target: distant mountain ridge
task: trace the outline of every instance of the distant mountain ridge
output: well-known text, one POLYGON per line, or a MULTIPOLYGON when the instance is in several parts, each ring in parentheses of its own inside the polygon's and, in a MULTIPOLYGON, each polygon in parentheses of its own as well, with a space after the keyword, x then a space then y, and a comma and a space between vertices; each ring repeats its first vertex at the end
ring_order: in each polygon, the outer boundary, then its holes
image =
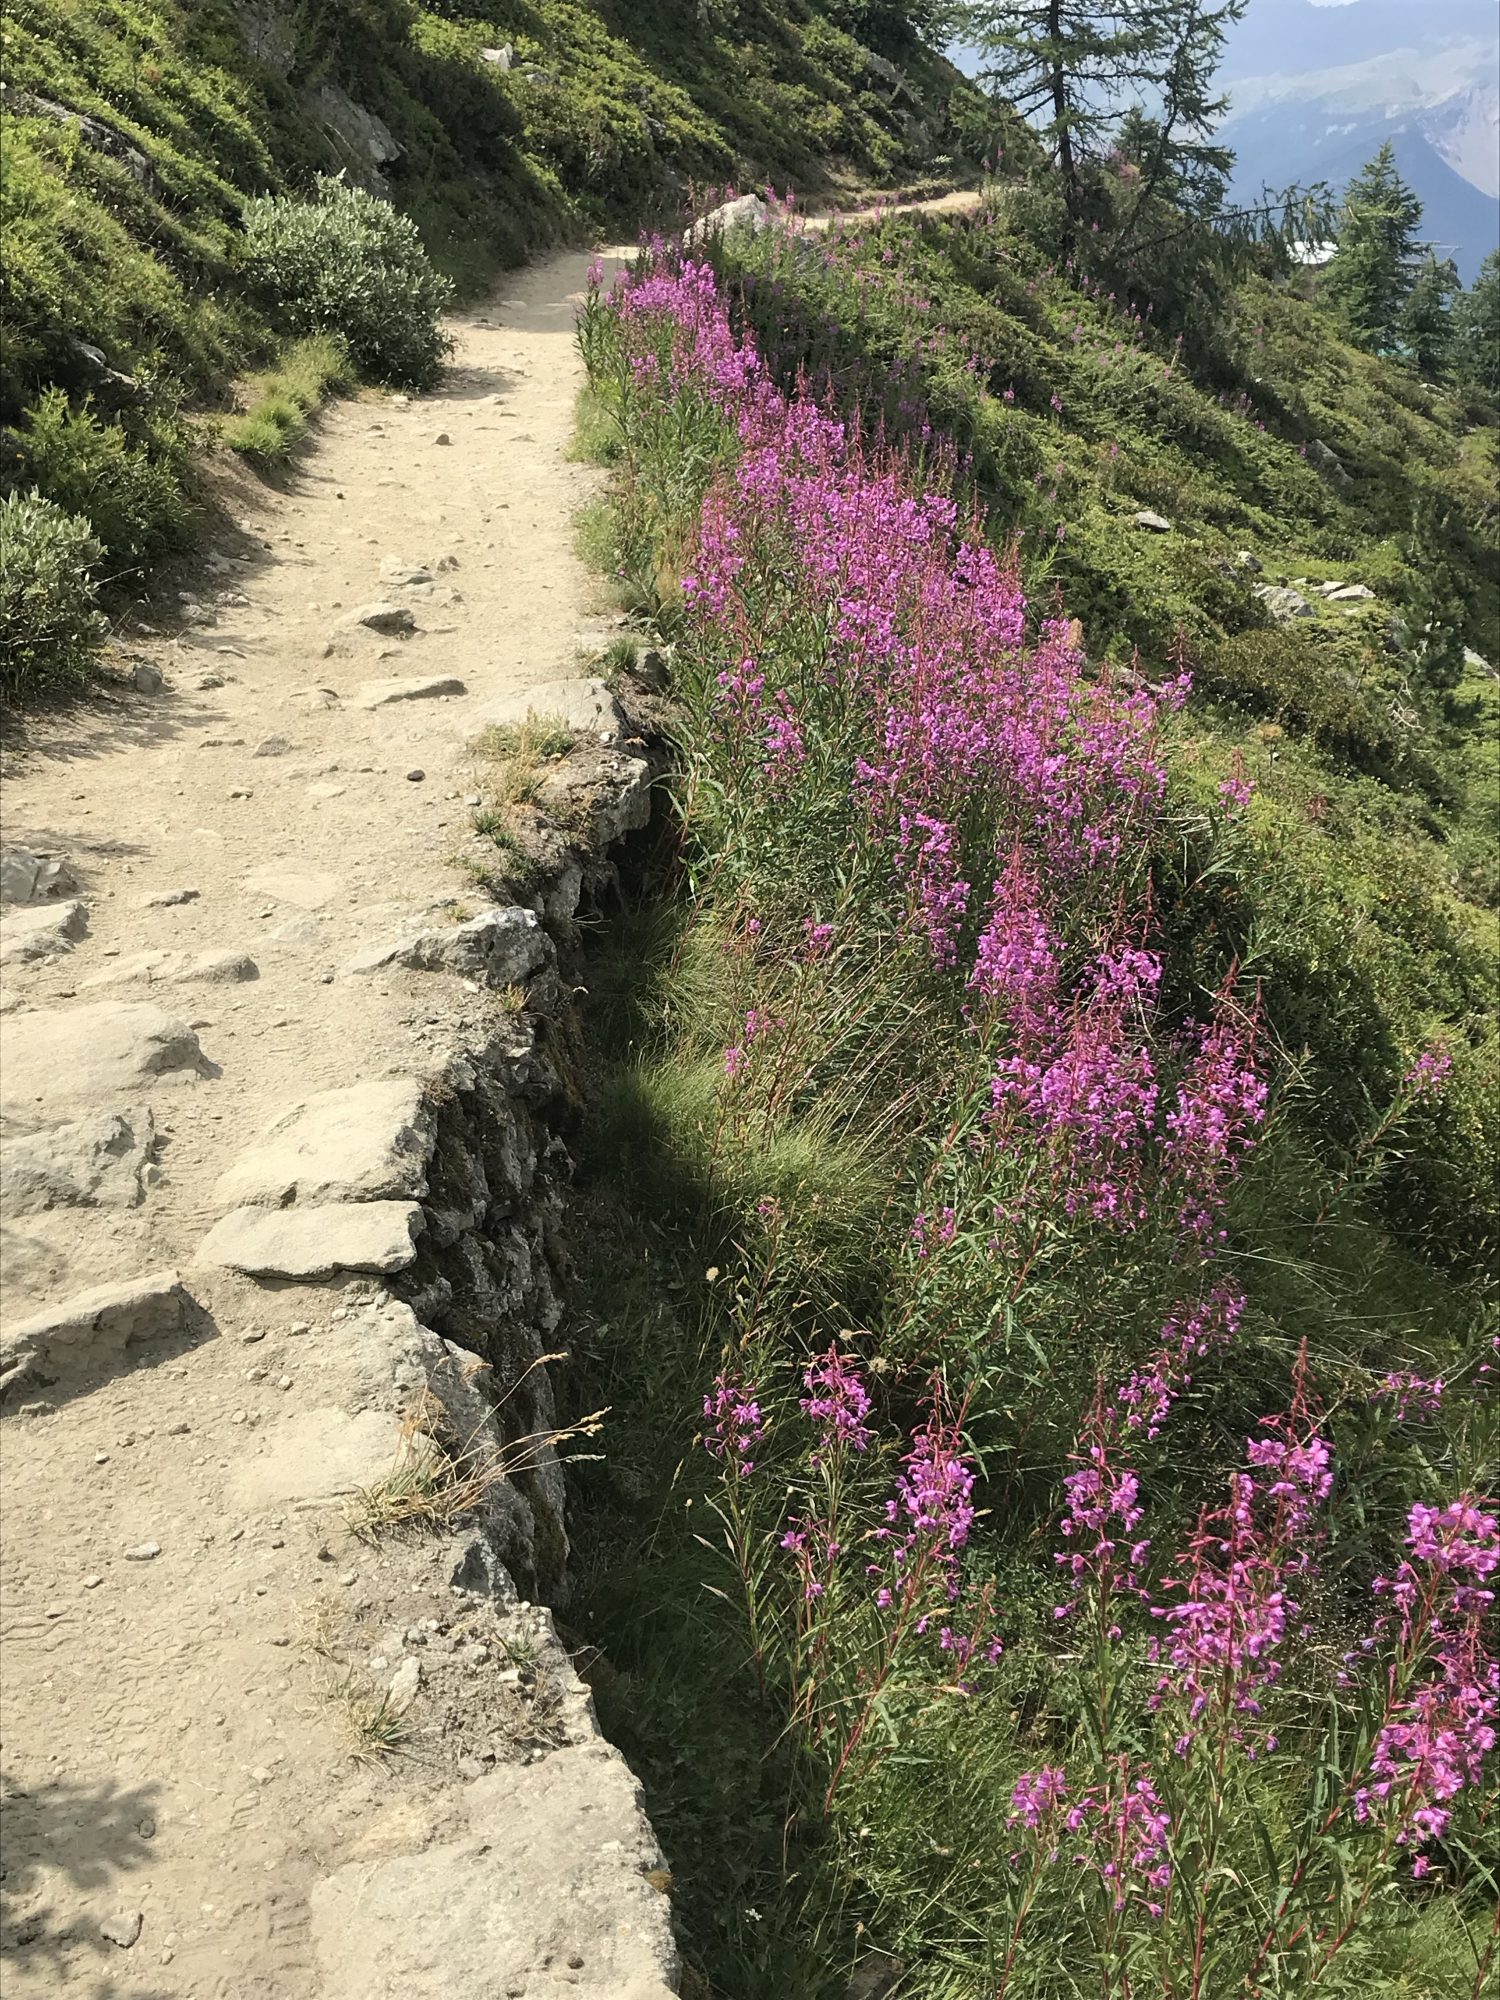
POLYGON ((1253 0, 1230 42, 1223 73, 1232 103, 1222 136, 1236 154, 1233 192, 1250 199, 1264 186, 1323 179, 1339 190, 1385 141, 1393 143, 1400 171, 1424 203, 1423 233, 1441 256, 1452 256, 1467 281, 1500 238, 1500 40, 1491 0, 1427 0, 1418 8, 1397 0, 1347 0, 1347 4, 1313 4, 1313 0, 1253 0))

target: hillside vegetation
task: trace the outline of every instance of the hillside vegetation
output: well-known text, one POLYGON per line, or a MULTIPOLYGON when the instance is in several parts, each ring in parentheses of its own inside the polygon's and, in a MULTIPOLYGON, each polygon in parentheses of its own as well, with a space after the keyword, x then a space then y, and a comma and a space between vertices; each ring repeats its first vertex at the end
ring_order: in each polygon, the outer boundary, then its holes
MULTIPOLYGON (((774 174, 807 184, 884 183, 953 167, 953 154, 977 155, 983 135, 977 96, 899 26, 871 50, 805 0, 738 6, 670 0, 616 6, 559 0, 422 7, 409 0, 274 0, 240 8, 225 0, 15 0, 4 21, 4 178, 0 490, 38 494, 90 524, 103 586, 125 584, 190 534, 189 470, 203 415, 232 408, 236 378, 276 360, 284 340, 301 332, 290 296, 246 283, 244 205, 255 197, 311 194, 318 175, 338 174, 389 197, 414 221, 436 266, 466 292, 544 244, 597 228, 635 228, 659 208, 679 206, 689 183, 774 174)), ((271 457, 296 438, 307 406, 344 373, 337 356, 300 353, 287 380, 258 386, 263 408, 235 441, 271 457)))
POLYGON ((1497 1861, 1487 1779, 1500 1693, 1494 1646, 1496 1387, 1495 675, 1470 645, 1491 643, 1494 413, 1348 343, 1268 258, 1235 279, 1143 295, 1100 254, 1059 246, 1045 195, 1012 180, 969 214, 735 235, 690 259, 661 246, 584 320, 589 437, 619 467, 612 510, 589 529, 631 608, 671 640, 684 746, 680 898, 604 952, 591 980, 610 1070, 591 1160, 590 1396, 615 1408, 609 1463, 587 1483, 587 1615, 614 1665, 604 1710, 648 1787, 708 1990, 732 1996, 888 1991, 927 2000, 1317 1993, 1475 2000, 1493 1975, 1497 1861))

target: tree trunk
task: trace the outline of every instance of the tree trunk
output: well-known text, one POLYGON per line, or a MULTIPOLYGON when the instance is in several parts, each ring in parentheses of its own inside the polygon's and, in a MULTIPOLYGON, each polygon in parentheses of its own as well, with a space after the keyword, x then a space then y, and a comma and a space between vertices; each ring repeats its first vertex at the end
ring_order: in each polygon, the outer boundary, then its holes
POLYGON ((1070 217, 1076 220, 1078 212, 1078 192, 1076 166, 1071 131, 1068 121, 1067 77, 1061 53, 1062 31, 1062 0, 1049 0, 1047 23, 1051 47, 1051 91, 1057 140, 1057 158, 1064 185, 1065 202, 1070 217))

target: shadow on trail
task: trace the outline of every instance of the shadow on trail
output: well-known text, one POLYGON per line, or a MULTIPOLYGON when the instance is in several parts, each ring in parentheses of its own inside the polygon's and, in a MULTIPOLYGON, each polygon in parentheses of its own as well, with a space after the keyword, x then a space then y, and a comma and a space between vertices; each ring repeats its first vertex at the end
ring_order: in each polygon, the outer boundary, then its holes
MULTIPOLYGON (((0 1774, 0 1809, 4 1825, 5 1870, 0 1879, 0 1963, 17 1976, 55 1966, 82 2000, 100 2000, 118 1990, 108 1968, 119 1948, 99 1935, 96 1916, 83 1916, 65 1903, 33 1899, 43 1880, 54 1897, 66 1890, 86 1895, 117 1888, 121 1902, 128 1900, 128 1875, 149 1863, 155 1827, 156 1785, 81 1784, 64 1778, 28 1791, 8 1775, 0 1774), (97 1953, 97 1976, 79 1972, 77 1953, 97 1953)), ((141 1994, 137 2000, 158 2000, 158 1996, 141 1994)))

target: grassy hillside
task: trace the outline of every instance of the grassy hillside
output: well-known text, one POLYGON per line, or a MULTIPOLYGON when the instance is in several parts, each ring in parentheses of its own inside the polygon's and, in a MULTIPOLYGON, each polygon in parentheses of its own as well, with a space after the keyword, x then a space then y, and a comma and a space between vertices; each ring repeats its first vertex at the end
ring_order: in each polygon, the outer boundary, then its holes
POLYGON ((728 7, 717 0, 592 5, 579 0, 497 0, 423 7, 406 0, 275 0, 240 8, 225 0, 15 0, 4 22, 4 184, 0 489, 40 492, 93 522, 105 583, 127 579, 186 535, 187 415, 226 407, 231 379, 273 355, 279 332, 239 283, 242 203, 257 193, 306 190, 317 173, 339 172, 385 191, 417 221, 434 260, 467 290, 546 242, 603 226, 628 228, 681 204, 688 183, 772 174, 810 184, 880 182, 945 169, 953 149, 983 143, 972 100, 952 71, 913 43, 884 56, 866 49, 805 0, 728 7))
POLYGON ((1474 2000, 1492 1984, 1497 1856, 1493 1818, 1496 1393, 1492 1268, 1496 1166, 1494 887, 1481 860, 1497 721, 1492 678, 1452 649, 1483 620, 1484 435, 1393 367, 1362 363, 1297 298, 1257 277, 1179 339, 1105 277, 1049 256, 1006 200, 970 222, 903 219, 654 258, 585 317, 589 434, 619 466, 612 514, 593 526, 628 603, 671 641, 683 756, 676 900, 620 931, 588 975, 606 1075, 583 1178, 592 1209, 581 1332, 589 1402, 612 1405, 608 1458, 583 1472, 581 1615, 610 1662, 600 1706, 647 1788, 702 1993, 955 2000, 1252 1994, 1474 2000), (1292 574, 1372 589, 1281 627, 1250 585, 1292 574), (1302 455, 1336 421, 1345 470, 1302 455), (1338 688, 1356 720, 1334 728, 1312 698, 1338 688))
POLYGON ((1195 695, 1180 719, 1185 782, 1208 794, 1237 758, 1258 789, 1252 822, 1279 866, 1254 892, 1173 884, 1180 936, 1233 941, 1243 971, 1263 979, 1283 1046, 1303 1059, 1316 1118, 1350 1140, 1399 1072, 1401 1051, 1440 1031, 1461 1047, 1467 1087, 1448 1107, 1442 1144, 1391 1170, 1383 1198, 1444 1253, 1481 1268, 1500 1233, 1500 1060, 1495 1031, 1500 907, 1500 614, 1493 568, 1499 510, 1496 413, 1345 344, 1316 307, 1283 282, 1253 275, 1181 332, 1157 326, 1152 301, 1043 249, 1014 190, 996 190, 973 216, 892 216, 832 232, 819 259, 782 241, 735 239, 715 253, 775 371, 788 388, 799 371, 865 424, 938 460, 945 440, 1000 544, 1014 546, 1033 603, 1058 593, 1093 659, 1159 682, 1187 666, 1195 695), (1277 624, 1255 588, 1295 588, 1308 613, 1277 624), (1372 596, 1330 601, 1317 584, 1361 586, 1372 596))

